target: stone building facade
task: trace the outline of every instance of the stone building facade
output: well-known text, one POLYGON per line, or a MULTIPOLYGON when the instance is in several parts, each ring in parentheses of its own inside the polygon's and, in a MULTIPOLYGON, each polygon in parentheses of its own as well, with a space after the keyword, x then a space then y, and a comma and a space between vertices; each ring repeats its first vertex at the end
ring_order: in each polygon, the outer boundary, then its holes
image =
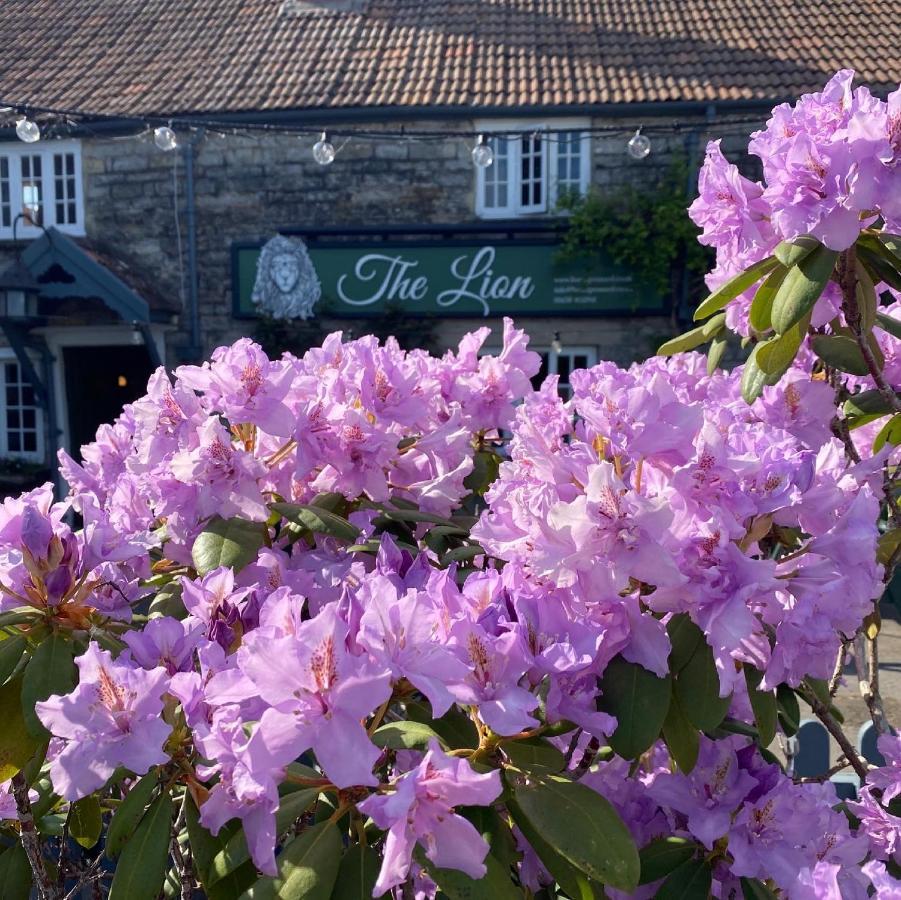
MULTIPOLYGON (((173 153, 161 153, 149 139, 83 141, 86 237, 94 244, 113 250, 132 267, 150 276, 159 290, 186 307, 189 292, 186 154, 194 155, 194 196, 201 355, 248 332, 254 322, 233 315, 231 252, 234 241, 266 241, 282 229, 351 229, 364 225, 372 228, 476 226, 495 228, 509 220, 483 219, 476 212, 476 172, 471 158, 472 142, 462 138, 423 142, 348 140, 331 166, 319 166, 310 155, 313 138, 203 134, 173 153)), ((716 124, 681 121, 682 133, 654 137, 652 154, 640 161, 626 155, 624 136, 590 136, 591 186, 609 193, 628 183, 640 186, 655 183, 676 152, 700 160, 707 133, 716 134, 716 124)), ((635 337, 655 338, 671 328, 667 316, 638 323, 631 316, 584 320, 516 317, 545 346, 556 332, 583 334, 603 358, 625 362, 649 351, 635 337)), ((497 326, 499 317, 445 318, 437 328, 440 346, 450 346, 463 332, 484 325, 497 326)), ((167 332, 166 354, 171 363, 191 354, 184 314, 175 331, 167 332)), ((553 218, 553 208, 533 215, 518 216, 516 222, 553 218)), ((367 323, 348 319, 342 323, 359 335, 367 323)), ((642 123, 637 120, 617 123, 626 133, 642 123)), ((454 127, 475 132, 475 122, 458 122, 454 127)), ((444 127, 447 123, 417 122, 417 128, 444 127)), ((553 125, 553 119, 544 118, 535 123, 553 125)))
MULTIPOLYGON (((480 208, 479 192, 485 190, 472 159, 472 139, 400 140, 396 129, 386 130, 385 140, 334 138, 338 153, 333 165, 320 166, 311 155, 312 137, 289 134, 216 133, 199 129, 180 135, 180 147, 167 153, 157 147, 148 133, 69 136, 60 146, 77 149, 76 189, 79 217, 75 225, 50 224, 51 245, 82 252, 148 306, 147 322, 137 326, 126 308, 109 311, 105 293, 76 282, 70 293, 63 285, 50 297, 43 296, 59 262, 45 253, 40 316, 29 324, 30 355, 41 378, 38 345, 45 344, 50 358, 45 398, 34 397, 35 406, 53 404, 52 416, 13 410, 35 422, 33 437, 19 439, 23 455, 37 460, 56 451, 47 432, 57 432, 56 444, 75 453, 98 425, 139 392, 154 364, 176 365, 205 358, 216 347, 246 335, 262 340, 272 352, 285 347, 297 351, 333 329, 357 336, 391 327, 345 310, 339 316, 326 313, 289 339, 285 331, 236 310, 234 248, 239 245, 263 244, 278 233, 337 234, 360 243, 359 228, 376 247, 380 231, 454 246, 454 229, 464 229, 470 244, 518 245, 517 229, 546 225, 550 233, 566 221, 553 202, 547 155, 543 161, 546 194, 539 211, 495 216, 480 208), (59 303, 69 293, 69 306, 93 303, 96 315, 74 319, 59 303), (99 373, 92 369, 100 357, 111 360, 99 373)), ((531 335, 533 345, 546 356, 546 370, 564 375, 571 368, 607 359, 623 364, 646 356, 674 330, 680 297, 666 296, 657 312, 592 309, 584 315, 543 311, 538 316, 515 304, 491 308, 490 313, 417 318, 415 303, 402 311, 407 345, 425 344, 436 353, 455 345, 465 333, 487 325, 494 331, 485 346, 499 346, 503 316, 508 314, 531 335)), ((751 127, 746 116, 737 127, 699 115, 654 120, 650 129, 652 152, 642 160, 625 153, 627 137, 648 120, 542 117, 531 120, 454 120, 454 131, 556 129, 561 121, 586 130, 580 141, 581 191, 615 192, 629 184, 645 189, 656 184, 677 155, 696 169, 708 137, 723 133, 739 152, 751 127), (590 132, 615 126, 616 134, 590 132)), ((40 230, 21 218, 14 240, 0 228, 0 271, 15 263, 29 246, 47 238, 40 230)), ((30 150, 13 141, 0 144, 15 169, 30 150)), ((49 176, 43 185, 43 222, 51 218, 55 187, 49 176)), ((447 121, 416 121, 417 132, 448 130, 447 121)), ((7 349, 0 348, 0 362, 12 366, 17 355, 7 333, 7 349)), ((48 173, 56 141, 40 141, 48 173)), ((18 373, 8 379, 30 380, 19 361, 18 373)), ((361 123, 355 127, 376 131, 384 125, 361 123)))
MULTIPOLYGON (((560 259, 560 196, 595 189, 610 198, 626 184, 653 191, 677 154, 696 171, 708 138, 725 137, 723 149, 746 169, 753 164, 737 152, 775 103, 821 87, 839 67, 857 65, 859 79, 885 94, 901 80, 897 53, 901 24, 892 0, 853 6, 838 0, 801 0, 775 16, 768 0, 654 0, 275 0, 93 0, 87 16, 83 0, 5 0, 0 6, 0 340, 0 492, 7 461, 50 465, 60 446, 74 452, 142 390, 153 367, 195 361, 242 335, 259 337, 272 352, 318 342, 326 331, 389 333, 439 352, 483 324, 495 329, 485 347, 498 347, 503 315, 527 330, 565 392, 568 370, 608 358, 622 364, 649 354, 690 310, 688 282, 653 288, 601 246, 577 263, 560 259), (310 319, 280 323, 258 316, 257 262, 276 235, 290 243, 260 276, 276 307, 303 287, 310 319), (337 158, 328 166, 315 163, 310 148, 320 128, 332 129, 337 158), (470 154, 480 133, 493 149, 493 165, 477 169, 470 154), (40 141, 18 140, 15 119, 24 114, 41 125, 40 141), (652 150, 640 160, 626 154, 626 142, 641 126, 652 150), (171 124, 179 147, 163 150, 148 135, 171 124)), ((686 205, 694 189, 687 174, 681 196, 686 205)))

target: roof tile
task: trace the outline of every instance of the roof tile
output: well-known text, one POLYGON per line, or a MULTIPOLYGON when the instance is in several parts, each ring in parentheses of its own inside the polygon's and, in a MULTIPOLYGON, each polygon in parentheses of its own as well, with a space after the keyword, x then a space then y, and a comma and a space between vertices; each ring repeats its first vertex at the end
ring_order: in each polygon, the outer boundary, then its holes
POLYGON ((901 21, 895 0, 873 0, 851 4, 841 0, 445 0, 358 0, 347 13, 320 9, 286 17, 275 0, 6 0, 0 4, 0 101, 135 116, 321 108, 382 107, 558 105, 744 98, 767 101, 820 87, 837 67, 856 66, 860 80, 886 91, 901 82, 901 21))

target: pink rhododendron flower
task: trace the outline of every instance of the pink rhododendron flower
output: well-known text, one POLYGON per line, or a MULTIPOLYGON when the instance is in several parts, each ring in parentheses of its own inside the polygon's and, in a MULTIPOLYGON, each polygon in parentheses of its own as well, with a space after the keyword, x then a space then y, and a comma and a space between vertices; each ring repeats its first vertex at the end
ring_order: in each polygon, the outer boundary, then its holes
POLYGON ((162 747, 172 728, 161 717, 168 679, 165 669, 159 667, 149 670, 137 668, 124 659, 113 659, 110 653, 92 642, 85 653, 76 660, 79 670, 79 684, 70 694, 53 696, 35 705, 38 717, 51 734, 64 740, 64 748, 51 764, 51 777, 55 790, 67 800, 76 800, 93 792, 105 784, 117 767, 122 766, 139 775, 145 774, 152 766, 164 764, 168 758, 162 747))
POLYGON ((437 867, 459 869, 475 879, 483 877, 486 871, 484 860, 490 847, 472 824, 454 811, 457 806, 489 806, 501 793, 500 773, 477 774, 465 760, 446 756, 433 741, 420 765, 395 780, 393 793, 373 795, 358 806, 360 810, 371 817, 387 834, 382 865, 372 896, 377 896, 405 881, 410 870, 412 853, 417 842, 424 847, 426 855, 437 867))

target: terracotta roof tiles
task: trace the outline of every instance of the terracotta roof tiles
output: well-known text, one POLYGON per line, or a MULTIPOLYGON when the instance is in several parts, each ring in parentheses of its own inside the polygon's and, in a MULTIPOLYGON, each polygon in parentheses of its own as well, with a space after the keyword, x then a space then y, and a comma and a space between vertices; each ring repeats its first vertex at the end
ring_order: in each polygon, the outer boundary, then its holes
POLYGON ((771 100, 818 88, 839 67, 854 66, 861 80, 886 91, 901 82, 901 17, 895 0, 447 0, 319 0, 293 4, 295 13, 284 12, 281 0, 2 0, 0 7, 0 99, 34 105, 137 116, 324 108, 458 106, 502 109, 514 105, 549 106, 637 102, 771 100))

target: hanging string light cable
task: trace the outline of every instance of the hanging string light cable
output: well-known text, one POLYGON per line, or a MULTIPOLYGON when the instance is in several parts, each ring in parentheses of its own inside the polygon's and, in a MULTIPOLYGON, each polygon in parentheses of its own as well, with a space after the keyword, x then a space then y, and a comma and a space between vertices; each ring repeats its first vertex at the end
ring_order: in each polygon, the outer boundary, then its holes
MULTIPOLYGON (((141 115, 54 108, 0 100, 0 129, 13 127, 19 140, 32 143, 42 139, 84 135, 99 139, 124 139, 151 135, 156 146, 165 153, 179 147, 179 135, 203 132, 205 136, 258 138, 269 135, 281 135, 315 139, 312 149, 313 158, 322 166, 330 166, 348 141, 423 143, 463 139, 470 143, 473 165, 484 170, 493 164, 498 140, 512 141, 537 137, 550 143, 569 143, 574 131, 584 136, 616 136, 627 140, 623 150, 636 160, 645 159, 651 152, 651 135, 703 134, 711 129, 708 120, 642 124, 635 128, 634 121, 591 124, 578 128, 549 125, 539 131, 502 128, 477 133, 458 127, 418 129, 404 125, 383 127, 341 125, 325 131, 321 127, 300 122, 230 121, 221 117, 190 115, 181 116, 141 115), (114 135, 109 132, 134 130, 132 135, 114 135), (336 149, 336 139, 342 140, 336 149)), ((764 115, 722 116, 715 121, 718 135, 747 132, 748 125, 761 125, 764 115)), ((552 120, 553 110, 547 113, 552 120)))

